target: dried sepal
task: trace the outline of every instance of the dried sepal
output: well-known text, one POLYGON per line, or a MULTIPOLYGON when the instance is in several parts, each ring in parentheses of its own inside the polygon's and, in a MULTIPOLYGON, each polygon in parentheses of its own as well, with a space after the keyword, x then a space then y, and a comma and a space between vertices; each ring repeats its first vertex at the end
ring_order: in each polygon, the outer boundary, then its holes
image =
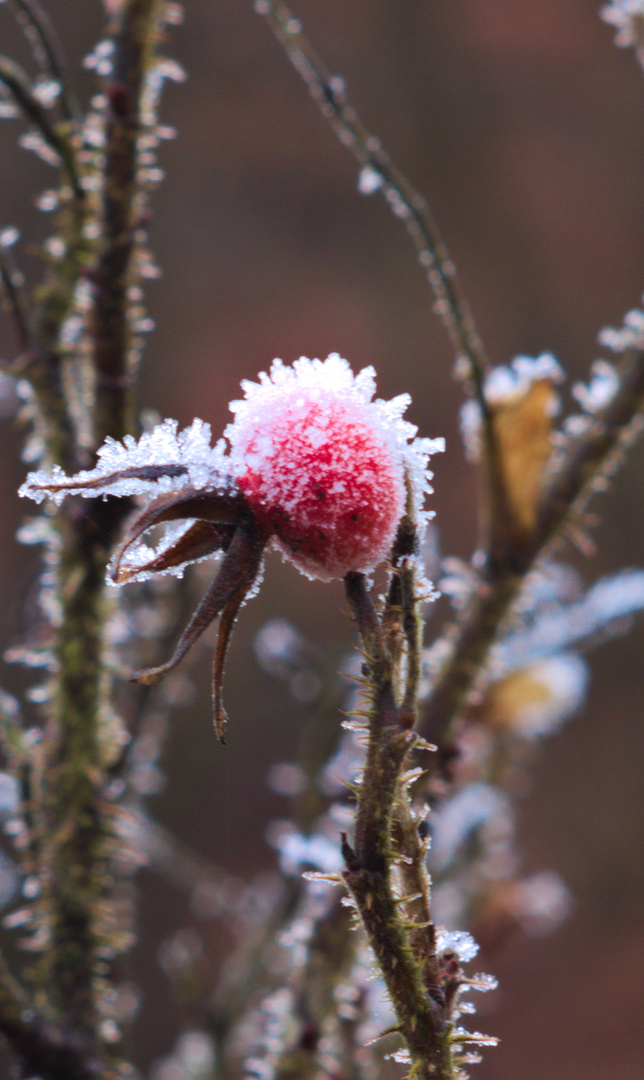
POLYGON ((544 470, 552 451, 552 419, 556 409, 557 398, 551 379, 541 379, 532 383, 527 390, 512 400, 498 404, 494 410, 494 426, 502 459, 502 467, 506 492, 515 523, 523 534, 530 536, 535 526, 544 470))
POLYGON ((166 571, 172 567, 177 567, 229 547, 236 524, 243 512, 243 497, 226 492, 200 491, 189 485, 177 493, 164 493, 149 503, 130 526, 114 558, 110 572, 112 580, 118 584, 131 579, 134 575, 166 571), (196 519, 194 526, 190 527, 172 544, 144 563, 137 565, 128 556, 135 542, 147 531, 157 525, 182 519, 187 520, 196 519))

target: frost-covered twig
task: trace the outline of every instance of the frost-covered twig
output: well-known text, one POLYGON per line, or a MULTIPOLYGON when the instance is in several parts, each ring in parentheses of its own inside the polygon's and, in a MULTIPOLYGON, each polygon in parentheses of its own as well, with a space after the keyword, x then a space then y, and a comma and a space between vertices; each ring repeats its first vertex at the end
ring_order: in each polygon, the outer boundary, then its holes
POLYGON ((555 470, 546 484, 535 508, 535 523, 520 549, 510 542, 505 550, 498 548, 494 561, 489 559, 481 571, 480 580, 458 622, 448 633, 451 638, 448 656, 438 674, 424 708, 423 733, 440 744, 445 740, 451 723, 458 714, 483 671, 489 651, 520 593, 525 577, 562 533, 571 517, 579 516, 594 491, 593 484, 615 465, 623 449, 642 428, 638 417, 644 406, 644 352, 632 351, 626 354, 618 370, 618 388, 607 405, 585 421, 581 435, 569 440, 559 454, 555 470))
POLYGON ((80 126, 81 119, 80 108, 72 89, 63 52, 55 30, 47 13, 37 0, 10 0, 10 4, 14 8, 17 20, 22 25, 26 35, 32 46, 35 58, 39 61, 44 71, 52 81, 57 92, 56 100, 60 108, 61 117, 71 126, 80 126))
MULTIPOLYGON (((104 593, 106 569, 117 530, 126 506, 101 503, 81 513, 61 513, 61 545, 58 570, 61 610, 56 649, 59 671, 55 692, 55 720, 48 740, 44 781, 49 829, 44 853, 49 869, 45 899, 50 911, 52 945, 45 958, 46 981, 53 1009, 79 1030, 97 1049, 102 1040, 97 996, 104 980, 98 975, 105 950, 114 951, 106 909, 109 905, 110 876, 111 816, 104 799, 105 752, 102 746, 106 685, 103 667, 103 635, 108 606, 104 593)), ((150 46, 155 32, 155 4, 148 3, 141 14, 139 3, 133 0, 123 8, 121 35, 135 34, 137 50, 145 38, 150 46), (138 18, 128 22, 134 12, 138 18)), ((122 435, 126 422, 125 399, 121 391, 109 410, 103 409, 97 423, 103 434, 122 435)), ((138 97, 128 105, 135 118, 139 116, 141 85, 140 72, 136 86, 138 97)), ((122 318, 127 318, 127 306, 123 300, 122 318)), ((101 400, 99 384, 96 408, 101 400)))
POLYGON ((46 110, 33 92, 30 79, 20 66, 7 57, 0 57, 0 81, 7 89, 26 118, 35 126, 45 142, 60 159, 67 173, 70 182, 77 198, 83 198, 84 194, 80 180, 80 175, 75 150, 67 134, 63 134, 52 122, 46 110))
POLYGON ((440 236, 427 201, 410 183, 382 147, 379 139, 368 132, 355 110, 346 100, 343 79, 330 73, 314 51, 303 33, 301 23, 280 0, 255 0, 255 10, 266 18, 323 114, 331 123, 342 143, 349 148, 362 167, 360 190, 367 192, 381 188, 395 215, 402 220, 417 249, 420 263, 427 271, 429 282, 435 294, 437 313, 443 318, 459 356, 464 357, 468 364, 467 376, 481 386, 488 365, 482 344, 465 300, 461 294, 454 265, 440 236))
POLYGON ((4 307, 10 314, 14 327, 17 347, 20 355, 24 355, 30 347, 31 341, 31 335, 28 310, 18 282, 17 273, 6 254, 6 248, 2 241, 4 236, 0 232, 0 280, 4 297, 4 307))

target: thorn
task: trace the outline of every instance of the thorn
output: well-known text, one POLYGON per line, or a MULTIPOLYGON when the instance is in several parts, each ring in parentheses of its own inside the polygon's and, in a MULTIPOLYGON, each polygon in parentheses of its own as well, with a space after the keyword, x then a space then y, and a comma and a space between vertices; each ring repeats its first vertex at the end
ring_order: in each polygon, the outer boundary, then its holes
POLYGON ((343 878, 339 875, 320 872, 308 871, 310 872, 303 872, 301 876, 305 879, 311 881, 323 881, 333 885, 344 884, 343 878))
POLYGON ((369 1046, 381 1039, 391 1034, 402 1033, 402 1025, 394 1025, 384 1030, 366 1042, 364 1045, 369 1046))

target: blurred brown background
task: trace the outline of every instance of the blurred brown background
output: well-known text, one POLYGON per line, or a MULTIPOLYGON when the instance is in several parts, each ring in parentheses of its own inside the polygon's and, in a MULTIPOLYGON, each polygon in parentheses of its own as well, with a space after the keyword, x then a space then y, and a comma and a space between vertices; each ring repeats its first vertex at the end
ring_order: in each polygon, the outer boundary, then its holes
MULTIPOLYGON (((161 152, 168 177, 153 199, 152 243, 165 275, 148 290, 148 307, 158 326, 147 346, 139 402, 186 423, 199 414, 221 432, 242 377, 253 377, 273 359, 340 352, 357 368, 374 363, 381 396, 412 393, 411 417, 425 435, 446 435, 449 452, 436 462, 436 507, 443 552, 468 555, 475 545, 474 478, 463 457, 456 423, 461 393, 451 377, 452 359, 444 331, 431 314, 431 299, 404 232, 377 196, 358 196, 356 165, 323 122, 262 19, 246 0, 187 1, 185 24, 172 35, 169 52, 187 68, 189 80, 166 92, 161 117, 179 128, 179 139, 161 152)), ((518 353, 553 351, 575 380, 599 353, 595 334, 638 303, 644 284, 644 79, 630 51, 617 50, 593 0, 352 0, 300 1, 295 9, 329 68, 346 76, 349 96, 409 177, 431 199, 494 363, 505 363, 518 353)), ((644 995, 644 831, 642 707, 643 623, 594 655, 590 703, 545 750, 521 818, 526 873, 554 867, 577 898, 569 923, 549 940, 514 939, 476 965, 500 978, 501 992, 486 1002, 479 1026, 503 1039, 475 1072, 479 1080, 637 1080, 642 1074, 644 995)), ((233 722, 226 750, 216 745, 210 722, 206 667, 198 705, 179 713, 165 755, 166 791, 151 801, 160 819, 207 856, 243 876, 274 862, 262 836, 267 822, 286 808, 265 786, 267 763, 291 758, 298 730, 298 708, 258 669, 252 653, 253 636, 268 617, 287 616, 336 662, 350 648, 352 633, 339 588, 311 583, 271 557, 261 595, 242 614, 227 677, 227 702, 233 722)), ((184 902, 151 875, 143 875, 142 940, 135 973, 146 994, 136 1034, 139 1063, 170 1050, 176 1011, 153 959, 160 938, 191 919, 184 902)), ((20 434, 9 421, 0 433, 2 643, 20 640, 35 564, 13 538, 23 510, 14 492, 24 472, 18 458, 20 434)), ((644 450, 641 443, 599 509, 598 554, 582 568, 587 579, 643 561, 644 516, 640 511, 644 450)), ((47 168, 16 147, 17 121, 0 126, 0 222, 21 225, 26 242, 40 237, 46 224, 32 207, 32 196, 51 182, 47 168)), ((49 0, 48 6, 74 63, 94 44, 100 31, 100 4, 86 0, 49 0)), ((25 54, 5 12, 0 12, 0 50, 25 54)), ((5 686, 15 685, 15 672, 6 668, 5 686)))

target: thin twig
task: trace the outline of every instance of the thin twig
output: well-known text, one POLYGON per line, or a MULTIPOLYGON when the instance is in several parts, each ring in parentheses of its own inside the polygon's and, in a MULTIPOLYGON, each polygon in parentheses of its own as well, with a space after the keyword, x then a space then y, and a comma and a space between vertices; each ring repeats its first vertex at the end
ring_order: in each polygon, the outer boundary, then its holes
POLYGON ((31 346, 31 336, 28 313, 24 298, 16 281, 16 270, 10 263, 2 246, 0 244, 0 279, 4 293, 5 304, 14 326, 17 346, 19 354, 25 354, 31 346))
POLYGON ((402 219, 417 249, 421 265, 427 268, 429 282, 435 292, 437 313, 443 318, 459 356, 464 355, 468 360, 473 380, 481 385, 488 365, 483 347, 465 299, 461 294, 454 265, 440 236, 430 208, 426 200, 407 179, 382 147, 379 139, 369 133, 353 107, 346 102, 342 79, 332 76, 310 45, 301 28, 301 24, 284 4, 270 0, 257 0, 255 10, 266 18, 322 113, 331 123, 341 141, 353 154, 361 166, 371 168, 393 212, 402 219))
POLYGON ((54 27, 47 13, 36 0, 10 0, 11 4, 16 10, 16 19, 22 25, 26 35, 33 45, 36 59, 40 61, 39 52, 42 56, 41 64, 50 76, 61 87, 57 99, 63 119, 80 129, 82 117, 78 103, 71 89, 64 53, 54 27))
POLYGON ((67 173, 76 198, 80 199, 84 198, 84 192, 82 187, 74 149, 68 137, 64 136, 52 123, 47 111, 33 93, 29 76, 18 64, 6 57, 0 55, 0 82, 4 84, 25 116, 37 129, 45 142, 61 161, 67 173))

